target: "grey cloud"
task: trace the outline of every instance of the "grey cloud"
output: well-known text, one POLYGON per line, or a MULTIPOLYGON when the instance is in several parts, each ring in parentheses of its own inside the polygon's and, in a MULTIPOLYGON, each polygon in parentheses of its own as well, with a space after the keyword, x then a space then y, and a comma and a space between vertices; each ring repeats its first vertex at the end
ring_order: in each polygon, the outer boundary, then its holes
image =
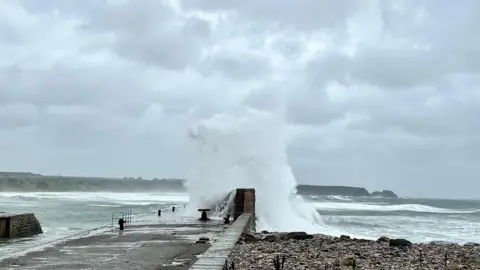
POLYGON ((208 22, 196 17, 179 17, 169 5, 161 1, 147 0, 139 4, 135 1, 125 1, 121 3, 110 4, 106 1, 85 1, 81 4, 77 1, 63 1, 51 0, 41 4, 28 1, 23 2, 27 9, 33 12, 52 13, 56 10, 64 11, 65 16, 71 16, 80 21, 76 31, 98 34, 109 34, 114 35, 109 43, 90 45, 84 47, 85 51, 105 49, 111 50, 123 57, 150 65, 171 69, 182 69, 191 63, 196 61, 202 52, 202 48, 208 40, 210 33, 210 26, 208 22))
POLYGON ((109 106, 113 108, 119 107, 126 112, 134 113, 143 110, 143 107, 151 101, 153 97, 148 90, 148 85, 136 74, 128 70, 115 70, 104 68, 98 70, 93 68, 87 69, 78 69, 60 66, 47 70, 38 70, 6 69, 0 70, 0 89, 3 89, 3 97, 0 103, 18 102, 31 103, 39 106, 58 105, 90 105, 95 104, 99 106, 109 106))
POLYGON ((310 75, 310 80, 312 83, 312 87, 319 89, 323 88, 331 81, 343 82, 344 84, 349 78, 349 68, 351 63, 351 59, 344 54, 340 53, 330 53, 332 54, 318 56, 315 60, 310 61, 307 70, 310 75))
POLYGON ((346 112, 341 104, 335 104, 330 102, 328 97, 324 90, 320 89, 313 90, 296 90, 290 97, 287 104, 287 120, 292 123, 297 124, 320 125, 327 124, 335 119, 342 118, 346 112))
POLYGON ((83 24, 82 29, 94 32, 98 31, 115 33, 113 48, 119 55, 150 64, 170 69, 182 69, 198 58, 205 40, 209 35, 210 29, 207 22, 198 18, 181 18, 176 16, 172 8, 158 1, 147 1, 140 6, 134 1, 127 1, 126 4, 113 7, 105 7, 90 15, 83 24))
POLYGON ((299 2, 281 1, 282 2, 270 0, 260 2, 251 0, 238 2, 233 2, 216 0, 210 1, 182 1, 182 6, 188 10, 192 9, 196 9, 212 11, 230 11, 238 13, 243 19, 256 22, 272 24, 279 24, 283 27, 288 28, 296 28, 304 30, 313 30, 321 28, 341 27, 346 21, 347 17, 357 11, 362 1, 351 1, 353 0, 341 1, 311 0, 299 2))
POLYGON ((287 38, 287 36, 282 36, 282 38, 274 41, 272 45, 272 48, 279 52, 279 53, 285 57, 294 61, 300 57, 305 49, 305 45, 306 45, 302 39, 294 36, 287 38))
POLYGON ((0 150, 0 162, 5 169, 51 173, 115 176, 157 176, 184 177, 189 167, 192 148, 187 137, 188 126, 197 121, 226 111, 238 114, 248 107, 275 114, 286 121, 292 136, 288 149, 289 161, 300 183, 357 185, 373 189, 390 188, 406 196, 476 196, 480 140, 479 58, 480 36, 476 34, 480 28, 479 5, 476 1, 462 1, 454 5, 443 1, 302 1, 181 1, 179 10, 165 1, 98 1, 54 0, 34 1, 21 0, 0 2, 0 150))
POLYGON ((453 9, 446 5, 437 5, 430 1, 406 1, 401 5, 393 7, 388 1, 384 1, 381 5, 383 27, 382 28, 382 39, 374 45, 359 45, 353 56, 347 56, 343 54, 336 54, 321 55, 317 61, 312 64, 311 68, 313 73, 321 78, 320 83, 330 80, 334 80, 351 83, 364 82, 380 86, 386 89, 399 89, 421 85, 435 84, 451 74, 474 73, 479 72, 478 49, 480 45, 480 39, 476 32, 476 26, 480 25, 480 21, 475 14, 480 12, 479 5, 471 1, 466 1, 453 9), (448 17, 452 20, 442 20, 448 17), (411 12, 413 8, 417 12, 411 12))
POLYGON ((458 71, 455 67, 457 62, 447 54, 443 55, 439 52, 432 51, 428 49, 402 48, 390 48, 360 47, 358 52, 353 56, 348 56, 340 53, 324 56, 320 56, 319 59, 311 63, 309 68, 317 83, 320 86, 332 80, 347 83, 362 82, 380 86, 391 90, 402 89, 419 85, 427 85, 441 79, 447 74, 453 70, 458 71))
POLYGON ((207 76, 215 73, 219 73, 229 77, 235 80, 252 80, 260 78, 266 74, 270 74, 271 70, 269 63, 269 59, 256 55, 238 52, 217 52, 216 54, 210 55, 198 65, 202 67, 198 69, 207 76))
POLYGON ((31 104, 19 103, 12 103, 4 106, 0 106, 0 129, 7 130, 13 128, 17 128, 28 127, 34 125, 38 121, 39 113, 39 109, 35 106, 31 104))
POLYGON ((360 80, 383 87, 391 88, 408 87, 430 83, 440 79, 446 74, 452 63, 448 60, 448 55, 444 55, 427 50, 407 49, 396 48, 388 50, 380 48, 368 48, 360 51, 352 60, 351 72, 351 76, 360 80))

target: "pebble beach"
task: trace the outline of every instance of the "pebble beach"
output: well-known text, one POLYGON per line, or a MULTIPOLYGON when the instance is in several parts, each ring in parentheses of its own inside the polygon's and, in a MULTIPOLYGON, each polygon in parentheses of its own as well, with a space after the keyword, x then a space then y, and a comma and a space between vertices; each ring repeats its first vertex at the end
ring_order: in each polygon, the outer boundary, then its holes
POLYGON ((442 242, 425 244, 416 244, 404 239, 390 239, 386 237, 381 237, 377 240, 355 239, 345 235, 334 237, 320 234, 310 235, 302 232, 282 233, 273 233, 264 232, 260 233, 244 234, 230 254, 226 269, 293 269, 297 270, 306 269, 368 269, 379 270, 396 269, 400 270, 421 269, 459 269, 480 270, 480 244, 470 243, 463 245, 442 242))

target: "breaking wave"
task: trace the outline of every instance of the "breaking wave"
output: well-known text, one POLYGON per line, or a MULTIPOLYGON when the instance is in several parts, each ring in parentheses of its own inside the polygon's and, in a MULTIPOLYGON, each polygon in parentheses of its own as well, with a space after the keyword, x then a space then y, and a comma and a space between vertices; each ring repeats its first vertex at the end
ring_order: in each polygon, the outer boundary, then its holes
POLYGON ((198 122, 191 126, 189 134, 194 150, 194 164, 186 185, 190 195, 189 209, 194 212, 198 208, 208 206, 225 197, 227 192, 235 188, 256 188, 256 198, 257 230, 282 231, 300 230, 310 232, 328 231, 333 234, 337 234, 324 225, 319 214, 311 204, 307 204, 300 196, 291 196, 295 191, 296 181, 287 160, 286 145, 286 132, 283 120, 272 113, 247 108, 236 114, 221 113, 205 120, 198 122))
POLYGON ((317 203, 312 203, 317 210, 326 211, 371 211, 384 212, 403 211, 414 212, 431 213, 454 214, 465 214, 480 213, 480 209, 471 209, 459 210, 440 208, 418 204, 410 204, 388 205, 369 204, 359 203, 342 203, 322 202, 317 203))

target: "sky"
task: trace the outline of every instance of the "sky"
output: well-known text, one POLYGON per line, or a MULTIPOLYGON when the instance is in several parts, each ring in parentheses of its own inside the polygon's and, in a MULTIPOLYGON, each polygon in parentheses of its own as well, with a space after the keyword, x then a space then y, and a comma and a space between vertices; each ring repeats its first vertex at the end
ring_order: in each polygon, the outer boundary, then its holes
POLYGON ((186 132, 191 123, 242 106, 257 106, 268 108, 270 102, 281 96, 285 103, 285 121, 289 131, 288 158, 298 183, 363 186, 370 190, 391 189, 404 196, 479 198, 480 176, 480 81, 480 7, 479 1, 413 0, 394 1, 366 0, 243 1, 119 0, 5 0, 0 2, 0 171, 26 171, 47 174, 107 176, 184 177, 191 161, 186 132))

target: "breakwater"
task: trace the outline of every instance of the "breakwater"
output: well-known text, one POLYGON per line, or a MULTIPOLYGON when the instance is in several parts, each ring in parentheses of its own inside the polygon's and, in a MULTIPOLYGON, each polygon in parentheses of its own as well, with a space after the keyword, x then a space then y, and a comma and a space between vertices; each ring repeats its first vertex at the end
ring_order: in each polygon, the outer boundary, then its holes
POLYGON ((15 238, 28 237, 43 233, 43 231, 39 222, 33 213, 18 214, 8 213, 0 213, 0 238, 15 238))
POLYGON ((231 216, 230 222, 225 225, 222 219, 212 217, 205 221, 199 219, 200 214, 191 216, 182 213, 185 209, 181 207, 158 209, 147 218, 145 217, 139 222, 126 223, 124 230, 119 230, 118 225, 108 228, 104 228, 53 242, 1 258, 0 263, 0 268, 5 267, 12 269, 84 269, 88 268, 117 269, 161 269, 170 267, 185 270, 193 265, 197 266, 203 262, 208 264, 209 268, 192 268, 196 269, 221 269, 229 253, 244 231, 250 232, 255 230, 255 189, 236 189, 219 204, 225 209, 224 213, 231 216), (157 214, 160 209, 161 216, 157 214), (221 250, 221 254, 216 253, 221 250))
POLYGON ((232 202, 234 222, 223 232, 215 242, 205 253, 198 256, 199 258, 190 269, 200 270, 198 269, 222 270, 226 262, 236 243, 244 232, 255 232, 255 189, 237 189, 233 191, 235 194, 235 198, 232 202))

